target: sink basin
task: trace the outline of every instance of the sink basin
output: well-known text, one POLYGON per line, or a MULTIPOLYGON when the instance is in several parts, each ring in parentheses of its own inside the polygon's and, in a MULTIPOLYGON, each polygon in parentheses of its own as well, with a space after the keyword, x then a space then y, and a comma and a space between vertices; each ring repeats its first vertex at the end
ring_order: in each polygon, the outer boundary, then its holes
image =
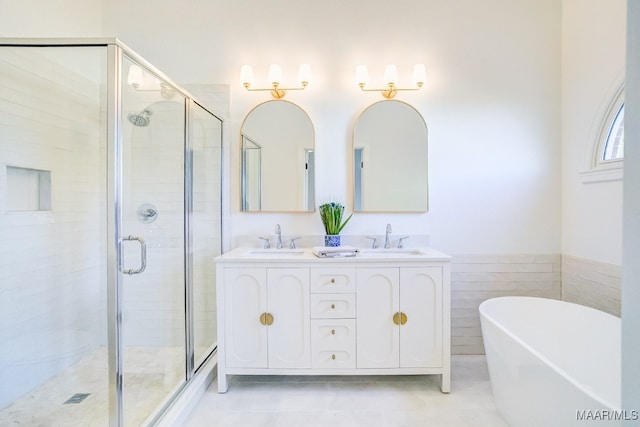
POLYGON ((301 256, 305 253, 303 249, 288 249, 284 248, 282 249, 251 249, 244 254, 248 256, 271 257, 284 257, 301 256))
POLYGON ((404 258, 414 256, 422 256, 426 253, 419 249, 415 248, 391 248, 389 249, 365 249, 360 251, 360 255, 364 257, 387 258, 404 258))

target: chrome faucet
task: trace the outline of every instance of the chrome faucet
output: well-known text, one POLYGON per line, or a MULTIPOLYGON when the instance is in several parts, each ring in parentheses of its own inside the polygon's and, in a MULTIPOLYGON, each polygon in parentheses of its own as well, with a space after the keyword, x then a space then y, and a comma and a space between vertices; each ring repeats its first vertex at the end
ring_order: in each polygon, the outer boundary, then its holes
POLYGON ((276 224, 275 229, 276 239, 276 248, 278 249, 282 249, 283 245, 282 243, 281 228, 279 224, 276 224))
POLYGON ((263 248, 266 249, 270 249, 271 246, 270 245, 269 237, 265 237, 259 236, 258 238, 264 241, 264 245, 263 248))
POLYGON ((295 237, 290 238, 289 249, 296 249, 296 246, 295 241, 301 239, 301 237, 299 236, 295 237))
POLYGON ((385 249, 389 249, 391 247, 389 238, 392 231, 391 224, 387 224, 386 227, 385 240, 384 247, 385 249))

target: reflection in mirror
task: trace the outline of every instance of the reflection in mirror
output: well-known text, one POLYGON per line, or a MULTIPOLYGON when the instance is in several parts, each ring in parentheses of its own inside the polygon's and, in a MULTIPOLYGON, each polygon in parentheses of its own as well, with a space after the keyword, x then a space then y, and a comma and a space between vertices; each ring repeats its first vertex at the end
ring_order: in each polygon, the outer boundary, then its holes
POLYGON ((242 190, 243 210, 253 210, 257 211, 261 210, 261 153, 262 147, 248 137, 248 136, 242 135, 242 169, 244 172, 242 175, 242 190))
POLYGON ((426 124, 420 113, 411 106, 403 102, 394 100, 383 100, 368 107, 360 115, 354 129, 354 211, 386 212, 426 212, 428 208, 428 141, 426 124))
POLYGON ((314 129, 308 115, 298 106, 288 101, 276 100, 263 103, 252 109, 245 119, 241 129, 241 211, 311 211, 315 210, 314 145, 314 129))

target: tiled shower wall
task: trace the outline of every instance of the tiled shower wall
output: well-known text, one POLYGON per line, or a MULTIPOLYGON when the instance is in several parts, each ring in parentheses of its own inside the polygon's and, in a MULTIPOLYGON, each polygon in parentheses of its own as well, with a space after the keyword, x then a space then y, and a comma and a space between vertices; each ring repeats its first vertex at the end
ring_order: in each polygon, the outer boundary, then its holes
MULTIPOLYGON (((105 176, 103 164, 104 142, 101 131, 101 105, 103 89, 99 83, 100 73, 91 80, 42 55, 32 55, 16 49, 3 48, 0 57, 0 77, 2 84, 0 95, 0 344, 0 407, 99 345, 106 339, 105 327, 104 274, 102 239, 105 210, 104 198, 105 176), (7 166, 50 171, 51 187, 51 205, 42 210, 11 210, 8 203, 7 166)), ((104 53, 94 48, 69 59, 78 68, 95 66, 95 70, 102 69, 104 53)), ((24 188, 12 188, 20 192, 24 188)))
POLYGON ((451 354, 484 354, 478 307, 482 301, 490 298, 513 295, 542 297, 560 299, 561 295, 561 256, 557 254, 523 255, 453 255, 451 285, 451 354))

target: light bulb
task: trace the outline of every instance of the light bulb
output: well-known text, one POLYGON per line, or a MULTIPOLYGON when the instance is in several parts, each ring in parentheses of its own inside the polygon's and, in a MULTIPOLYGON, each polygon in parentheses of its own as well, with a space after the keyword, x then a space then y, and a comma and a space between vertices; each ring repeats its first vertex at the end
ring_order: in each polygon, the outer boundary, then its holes
POLYGON ((271 64, 269 68, 269 81, 271 84, 278 85, 281 83, 282 79, 282 72, 281 68, 279 64, 271 64))
POLYGON ((143 84, 143 73, 142 69, 138 65, 132 64, 129 68, 127 78, 127 83, 136 89, 143 84))
POLYGON ((369 79, 368 70, 366 65, 358 65, 356 69, 356 83, 359 85, 365 85, 365 86, 369 84, 369 79))
POLYGON ((417 86, 421 86, 425 83, 426 79, 426 74, 425 65, 423 64, 417 64, 414 66, 413 73, 413 81, 417 86))
POLYGON ((253 74, 252 67, 248 65, 242 65, 241 67, 240 76, 241 84, 250 86, 253 84, 254 80, 253 74))
POLYGON ((384 76, 384 83, 388 85, 396 85, 398 80, 396 67, 394 64, 390 64, 385 67, 384 76))
POLYGON ((298 78, 298 82, 302 85, 305 86, 310 83, 312 78, 310 66, 309 64, 301 64, 299 70, 298 78))

